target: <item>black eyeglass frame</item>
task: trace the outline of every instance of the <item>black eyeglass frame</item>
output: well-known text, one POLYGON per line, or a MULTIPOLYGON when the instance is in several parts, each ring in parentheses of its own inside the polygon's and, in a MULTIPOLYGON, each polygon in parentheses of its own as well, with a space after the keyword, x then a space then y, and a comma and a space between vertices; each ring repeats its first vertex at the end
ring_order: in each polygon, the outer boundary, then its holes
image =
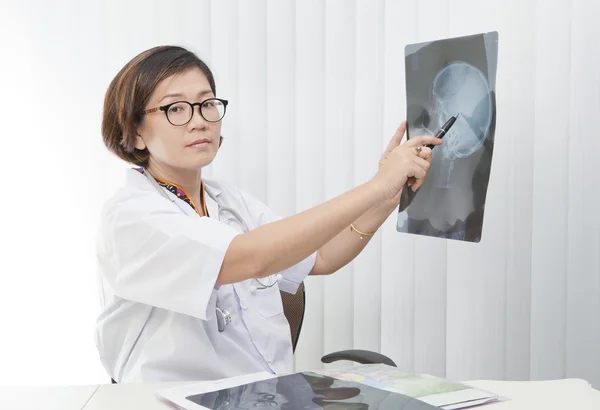
POLYGON ((195 109, 194 107, 197 106, 199 107, 199 112, 202 117, 205 121, 213 123, 221 121, 224 117, 226 113, 228 104, 228 100, 213 97, 200 102, 192 103, 183 100, 170 103, 165 105, 144 110, 141 114, 147 114, 159 111, 163 111, 169 123, 175 126, 183 126, 187 124, 192 120, 195 109), (189 119, 185 123, 181 124, 173 124, 169 118, 168 114, 168 110, 171 106, 181 103, 185 103, 191 106, 191 115, 189 119), (215 121, 209 120, 203 115, 202 111, 202 107, 206 102, 215 100, 219 101, 223 104, 224 108, 223 115, 219 119, 215 121))

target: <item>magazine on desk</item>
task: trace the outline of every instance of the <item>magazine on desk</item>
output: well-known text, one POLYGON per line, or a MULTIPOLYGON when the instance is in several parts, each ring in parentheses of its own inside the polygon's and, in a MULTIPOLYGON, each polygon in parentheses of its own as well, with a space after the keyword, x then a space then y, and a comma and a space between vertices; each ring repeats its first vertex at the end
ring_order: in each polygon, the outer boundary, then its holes
POLYGON ((284 410, 291 409, 330 409, 433 410, 441 408, 450 410, 471 407, 498 400, 498 396, 469 386, 426 375, 417 375, 402 372, 393 367, 382 365, 363 365, 346 369, 334 370, 323 370, 276 376, 268 373, 260 373, 229 379, 191 384, 159 391, 158 396, 182 409, 191 410, 228 410, 266 407, 284 410))
POLYGON ((394 392, 401 393, 437 407, 448 410, 462 409, 505 399, 493 393, 472 387, 465 384, 425 374, 417 374, 404 372, 397 368, 381 364, 358 365, 347 369, 319 370, 318 373, 343 380, 351 381, 394 392))

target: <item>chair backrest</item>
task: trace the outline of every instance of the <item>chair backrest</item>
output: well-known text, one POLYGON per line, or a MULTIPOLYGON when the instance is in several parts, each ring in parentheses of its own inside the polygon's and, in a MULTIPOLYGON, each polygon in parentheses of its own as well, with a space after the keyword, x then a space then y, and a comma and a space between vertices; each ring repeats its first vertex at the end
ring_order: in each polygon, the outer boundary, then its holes
POLYGON ((295 351, 301 330, 303 322, 305 310, 305 305, 306 301, 305 296, 305 288, 304 283, 301 283, 298 288, 296 294, 292 294, 281 291, 284 313, 289 323, 293 349, 295 351))

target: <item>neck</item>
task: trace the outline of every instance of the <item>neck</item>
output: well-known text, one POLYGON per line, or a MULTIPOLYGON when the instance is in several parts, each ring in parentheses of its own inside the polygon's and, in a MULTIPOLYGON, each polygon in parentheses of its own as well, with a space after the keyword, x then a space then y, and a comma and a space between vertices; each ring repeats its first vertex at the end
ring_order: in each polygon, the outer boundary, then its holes
POLYGON ((201 169, 193 170, 176 168, 150 162, 147 168, 150 173, 156 178, 160 179, 166 182, 175 184, 184 189, 187 195, 199 206, 201 202, 200 198, 201 192, 201 169))

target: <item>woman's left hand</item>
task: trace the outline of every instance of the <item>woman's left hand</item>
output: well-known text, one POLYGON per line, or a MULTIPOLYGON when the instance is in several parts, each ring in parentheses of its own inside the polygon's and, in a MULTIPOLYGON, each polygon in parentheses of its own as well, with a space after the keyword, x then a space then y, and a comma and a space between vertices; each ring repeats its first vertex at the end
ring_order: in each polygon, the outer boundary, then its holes
MULTIPOLYGON (((406 121, 403 121, 398 128, 391 139, 386 149, 382 155, 379 161, 379 169, 384 164, 387 158, 394 149, 399 146, 403 138, 406 131, 406 121)), ((423 147, 419 154, 419 156, 427 161, 431 164, 432 160, 431 149, 426 147, 423 147)), ((416 182, 415 178, 411 178, 407 182, 408 186, 412 186, 416 182)), ((400 194, 399 192, 397 196, 394 200, 394 204, 399 204, 400 194)))

